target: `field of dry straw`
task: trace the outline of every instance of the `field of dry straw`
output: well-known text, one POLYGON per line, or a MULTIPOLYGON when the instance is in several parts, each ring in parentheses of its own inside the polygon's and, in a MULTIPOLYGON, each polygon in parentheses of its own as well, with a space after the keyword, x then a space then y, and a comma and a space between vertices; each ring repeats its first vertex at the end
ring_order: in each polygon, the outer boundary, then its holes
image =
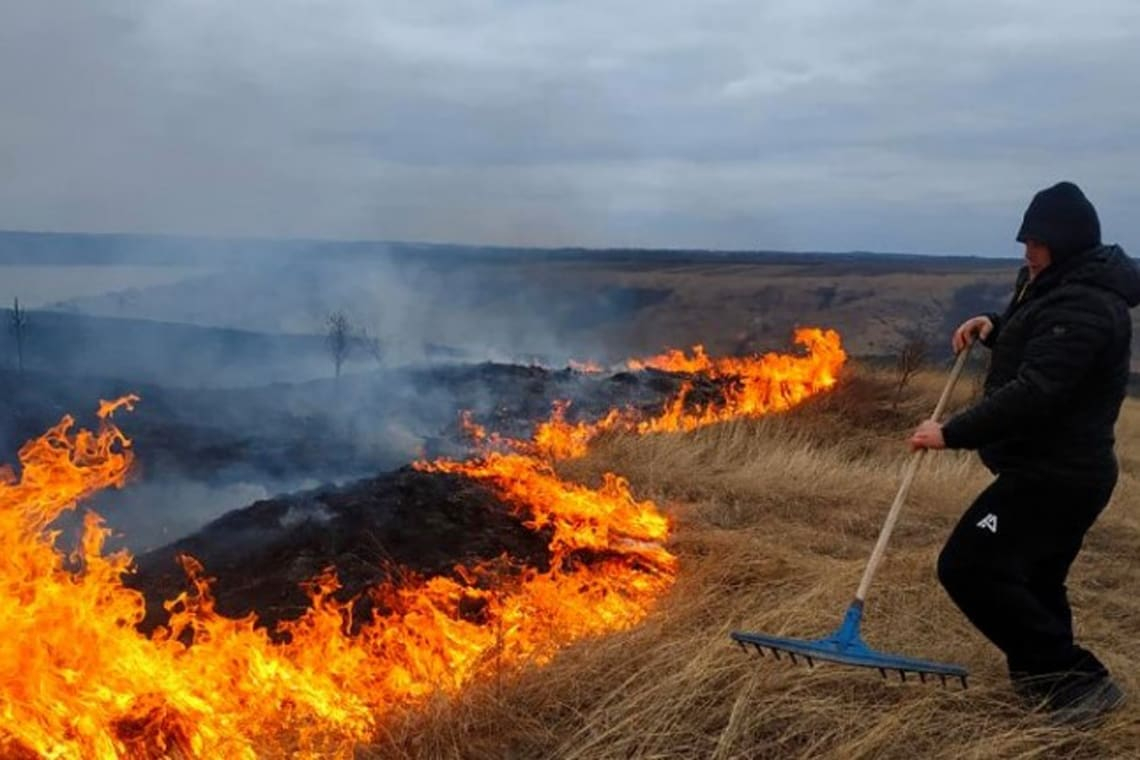
MULTIPOLYGON (((1133 699, 1101 728, 1085 732, 1056 728, 1020 707, 1006 684, 1001 655, 974 631, 939 588, 933 567, 940 546, 974 494, 988 482, 988 474, 970 453, 939 452, 924 463, 869 599, 863 635, 877 648, 963 664, 973 672, 970 689, 882 681, 876 672, 824 665, 812 671, 742 653, 727 636, 733 628, 813 638, 835 628, 857 583, 908 456, 904 436, 933 406, 945 375, 934 370, 913 380, 896 408, 890 376, 853 366, 835 391, 783 416, 713 427, 692 434, 613 438, 597 444, 588 458, 565 467, 565 475, 593 482, 608 468, 629 477, 638 496, 657 499, 677 520, 672 547, 682 560, 678 583, 647 621, 633 630, 570 647, 550 665, 480 684, 454 699, 441 699, 389 725, 379 745, 361 750, 361 757, 570 758, 969 758, 1140 757, 1140 564, 1140 403, 1128 400, 1118 428, 1123 477, 1109 509, 1090 533, 1069 581, 1079 637, 1107 663, 1133 699)), ((964 378, 955 403, 965 403, 978 386, 964 378)))

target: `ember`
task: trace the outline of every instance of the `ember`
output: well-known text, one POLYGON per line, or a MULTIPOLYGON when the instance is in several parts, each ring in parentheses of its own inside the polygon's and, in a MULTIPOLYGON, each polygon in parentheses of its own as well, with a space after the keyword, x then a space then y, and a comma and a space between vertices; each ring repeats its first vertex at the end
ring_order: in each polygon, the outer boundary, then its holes
POLYGON ((652 502, 637 500, 624 479, 609 473, 598 490, 562 481, 551 463, 584 455, 593 437, 608 431, 686 430, 726 419, 783 410, 833 385, 845 357, 834 332, 803 330, 796 335, 807 356, 768 355, 749 359, 710 359, 699 348, 691 358, 675 352, 631 365, 704 374, 725 380, 724 399, 694 406, 683 390, 659 416, 640 420, 634 412, 615 410, 596 422, 568 422, 564 405, 525 442, 498 438, 469 423, 484 452, 474 459, 416 463, 420 472, 450 473, 478 481, 501 496, 528 529, 549 535, 549 563, 503 574, 497 560, 457 568, 455 577, 439 576, 376 586, 367 592, 375 601, 371 620, 352 621, 352 601, 337 600, 339 582, 332 569, 319 574, 304 586, 311 604, 303 614, 266 631, 252 615, 232 619, 216 612, 207 568, 187 555, 181 561, 192 586, 166 603, 168 621, 147 636, 138 630, 146 611, 144 596, 122 583, 133 564, 127 553, 103 554, 106 532, 97 516, 88 514, 79 548, 68 556, 57 547, 49 523, 93 491, 122 485, 134 458, 128 439, 109 418, 136 398, 100 404, 98 432, 73 431, 70 417, 21 449, 19 474, 0 467, 0 575, 9 590, 0 605, 4 636, 0 646, 0 749, 5 754, 68 758, 156 757, 351 756, 353 744, 371 736, 386 713, 438 691, 451 692, 490 669, 546 662, 567 642, 637 625, 674 580, 677 559, 666 549, 671 523, 652 502))

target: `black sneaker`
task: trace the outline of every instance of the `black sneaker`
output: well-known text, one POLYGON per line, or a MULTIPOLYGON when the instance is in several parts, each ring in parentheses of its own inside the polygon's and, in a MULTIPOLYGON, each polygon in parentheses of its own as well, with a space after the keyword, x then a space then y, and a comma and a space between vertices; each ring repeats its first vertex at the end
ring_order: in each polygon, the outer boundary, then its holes
POLYGON ((1049 719, 1052 724, 1059 726, 1066 726, 1078 728, 1090 728, 1100 724, 1108 714, 1122 706, 1126 700, 1126 694, 1107 676, 1090 684, 1079 692, 1067 698, 1060 704, 1055 703, 1051 706, 1049 719))

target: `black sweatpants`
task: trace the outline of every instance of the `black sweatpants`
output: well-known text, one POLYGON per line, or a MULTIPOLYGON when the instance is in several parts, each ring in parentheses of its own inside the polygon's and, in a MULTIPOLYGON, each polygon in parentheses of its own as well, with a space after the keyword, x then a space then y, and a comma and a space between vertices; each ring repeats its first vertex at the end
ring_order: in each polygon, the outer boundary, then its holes
POLYGON ((1085 535, 1107 503, 1117 480, 1115 471, 1098 483, 1081 485, 1003 474, 981 493, 962 518, 945 545, 938 562, 939 577, 950 596, 972 623, 1005 654, 1012 677, 1095 680, 1108 672, 1093 654, 1074 644, 1071 613, 1064 585, 1070 566, 1080 550, 1085 535))

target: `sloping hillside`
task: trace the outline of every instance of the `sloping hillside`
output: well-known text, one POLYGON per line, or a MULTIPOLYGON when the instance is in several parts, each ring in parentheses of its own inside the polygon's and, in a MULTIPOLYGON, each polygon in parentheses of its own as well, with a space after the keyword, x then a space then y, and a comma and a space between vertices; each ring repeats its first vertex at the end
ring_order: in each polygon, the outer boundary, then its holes
MULTIPOLYGON (((812 671, 744 654, 729 641, 729 630, 746 629, 798 636, 819 636, 836 626, 868 556, 908 453, 901 442, 913 423, 929 413, 943 376, 921 376, 896 410, 889 377, 854 367, 836 391, 782 416, 709 428, 695 433, 613 438, 595 445, 587 459, 566 466, 567 473, 591 482, 607 469, 627 475, 637 493, 668 505, 677 522, 673 547, 682 560, 678 583, 646 624, 628 632, 579 644, 543 668, 489 682, 403 718, 365 757, 756 758, 838 758, 1140 757, 1140 707, 1135 699, 1100 728, 1086 733, 1056 728, 1018 706, 1005 681, 1002 658, 958 613, 937 584, 933 565, 942 542, 971 497, 989 478, 971 454, 939 452, 921 471, 870 599, 864 634, 878 648, 962 663, 973 671, 969 690, 879 680, 877 673, 826 665, 812 671)), ((1140 690, 1140 604, 1135 593, 1140 577, 1135 559, 1140 537, 1140 405, 1129 400, 1119 430, 1123 476, 1113 504, 1091 532, 1069 580, 1079 636, 1103 658, 1130 693, 1140 690)), ((977 389, 969 378, 959 386, 959 403, 977 389)))

